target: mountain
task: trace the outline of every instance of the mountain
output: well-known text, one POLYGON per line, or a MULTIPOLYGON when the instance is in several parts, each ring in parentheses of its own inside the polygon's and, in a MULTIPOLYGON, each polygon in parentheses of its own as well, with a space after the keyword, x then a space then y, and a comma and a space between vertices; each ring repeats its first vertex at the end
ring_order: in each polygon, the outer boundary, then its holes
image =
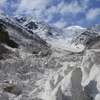
POLYGON ((63 43, 69 40, 67 38, 60 34, 65 31, 42 21, 38 21, 32 18, 24 17, 20 17, 16 18, 14 17, 10 17, 4 13, 0 13, 0 100, 99 100, 100 98, 100 43, 100 25, 95 25, 82 31, 82 32, 73 38, 71 39, 69 43, 63 43), (80 45, 80 44, 86 48, 82 50, 82 52, 81 50, 76 48, 80 45), (57 44, 58 41, 58 46, 57 44))
MULTIPOLYGON (((24 17, 19 17, 21 18, 15 18, 20 24, 24 26, 28 29, 35 33, 36 34, 41 38, 43 39, 48 43, 55 46, 56 45, 54 45, 57 40, 58 43, 60 39, 64 40, 65 38, 60 34, 64 32, 63 30, 49 24, 43 21, 37 21, 36 19, 24 17), (51 42, 54 41, 53 43, 51 42)), ((67 40, 66 38, 66 40, 65 43, 67 40)))
POLYGON ((10 17, 4 13, 1 13, 0 16, 1 20, 5 22, 10 23, 10 24, 16 26, 14 27, 18 27, 22 29, 23 30, 28 31, 28 32, 32 38, 33 37, 37 39, 37 40, 41 40, 43 41, 49 46, 56 49, 60 50, 75 51, 81 51, 81 49, 77 48, 74 46, 70 45, 70 43, 71 39, 63 36, 61 35, 65 32, 63 30, 49 24, 44 22, 45 21, 38 21, 32 18, 22 17, 17 18, 15 17, 10 17))
POLYGON ((86 29, 82 32, 72 39, 71 43, 77 46, 78 48, 83 47, 84 48, 88 46, 93 40, 99 36, 100 36, 100 25, 95 25, 91 27, 86 29))
POLYGON ((69 38, 62 35, 65 34, 69 34, 68 32, 70 31, 65 31, 59 28, 49 24, 43 21, 39 21, 35 19, 31 18, 23 17, 18 17, 20 18, 15 17, 16 22, 17 21, 23 26, 37 35, 45 41, 51 46, 54 48, 59 49, 71 51, 75 50, 73 51, 81 51, 81 49, 77 48, 74 46, 70 45, 71 38, 69 38))
POLYGON ((15 17, 16 21, 17 21, 21 24, 34 32, 36 32, 36 34, 38 34, 41 38, 45 39, 49 37, 58 38, 59 38, 60 34, 58 33, 63 33, 63 30, 53 26, 43 21, 38 21, 35 19, 34 18, 20 17, 19 18, 15 17), (43 32, 41 34, 38 32, 43 32))

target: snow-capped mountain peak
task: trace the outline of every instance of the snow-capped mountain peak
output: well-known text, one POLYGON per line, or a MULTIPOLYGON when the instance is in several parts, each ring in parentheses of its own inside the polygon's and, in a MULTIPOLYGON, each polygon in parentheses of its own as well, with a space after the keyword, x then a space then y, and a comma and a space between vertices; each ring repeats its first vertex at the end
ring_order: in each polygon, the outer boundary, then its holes
POLYGON ((76 30, 74 31, 78 30, 82 30, 86 29, 82 27, 77 25, 75 26, 76 25, 68 27, 67 26, 66 30, 76 30))
POLYGON ((71 26, 64 29, 64 31, 65 31, 62 35, 69 38, 72 38, 76 36, 84 30, 86 29, 80 26, 71 26))

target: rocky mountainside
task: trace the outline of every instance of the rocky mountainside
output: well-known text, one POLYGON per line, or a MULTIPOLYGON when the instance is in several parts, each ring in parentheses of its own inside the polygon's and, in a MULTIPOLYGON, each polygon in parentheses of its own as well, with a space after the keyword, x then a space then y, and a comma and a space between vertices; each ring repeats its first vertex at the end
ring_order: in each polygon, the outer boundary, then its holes
MULTIPOLYGON (((99 62, 100 56, 100 37, 99 35, 100 31, 99 25, 96 25, 92 27, 85 30, 74 38, 73 37, 72 44, 69 45, 79 45, 79 43, 85 46, 85 50, 84 48, 83 51, 77 51, 75 47, 70 46, 66 46, 67 44, 64 46, 68 48, 66 49, 62 48, 61 44, 59 46, 59 50, 57 46, 52 47, 52 44, 57 41, 54 40, 61 41, 60 43, 62 43, 66 41, 66 38, 65 38, 60 34, 64 31, 55 27, 44 22, 38 21, 32 21, 33 19, 28 18, 24 17, 16 18, 12 18, 1 12, 0 17, 0 100, 100 100, 100 60, 99 62), (84 38, 83 42, 80 42, 81 37, 83 40, 84 38), (86 42, 89 41, 89 43, 86 42), (70 48, 69 50, 67 49, 70 48)), ((56 42, 55 45, 57 44, 56 42)))
POLYGON ((6 14, 5 17, 2 13, 1 16, 3 17, 0 17, 0 37, 1 41, 0 39, 1 45, 5 48, 9 48, 9 50, 13 52, 15 51, 11 49, 13 48, 20 49, 20 51, 24 52, 23 51, 26 53, 37 54, 40 52, 42 53, 40 54, 44 54, 48 53, 49 54, 51 50, 49 50, 49 47, 46 42, 37 35, 33 33, 34 32, 28 30, 22 26, 18 23, 17 23, 15 19, 12 18, 11 20, 6 14), (5 44, 7 45, 4 45, 5 44))

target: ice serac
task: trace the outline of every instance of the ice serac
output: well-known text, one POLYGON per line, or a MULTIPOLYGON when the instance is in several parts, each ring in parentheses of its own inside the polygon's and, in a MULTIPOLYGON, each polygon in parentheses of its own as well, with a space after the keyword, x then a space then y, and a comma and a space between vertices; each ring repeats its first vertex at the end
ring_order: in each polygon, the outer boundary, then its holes
POLYGON ((85 54, 83 57, 82 64, 81 63, 81 68, 83 75, 82 79, 82 83, 84 87, 84 90, 90 95, 92 99, 97 100, 99 100, 100 98, 100 86, 99 88, 100 82, 99 83, 100 75, 100 59, 99 61, 100 57, 100 37, 98 37, 94 39, 86 49, 85 54))
POLYGON ((88 50, 87 52, 86 50, 86 55, 84 57, 81 68, 82 70, 83 75, 82 82, 83 85, 85 90, 93 99, 98 100, 100 99, 100 94, 99 96, 100 90, 100 86, 99 88, 100 82, 99 83, 100 76, 99 72, 100 74, 100 63, 99 58, 100 60, 100 55, 98 51, 92 50, 88 50))
POLYGON ((80 69, 81 68, 77 68, 73 70, 67 75, 69 76, 65 77, 61 84, 61 87, 63 95, 63 100, 67 100, 65 99, 72 100, 88 100, 88 98, 86 96, 85 92, 83 92, 81 84, 82 73, 80 69))
POLYGON ((45 97, 43 100, 48 100, 46 99, 51 100, 88 100, 88 98, 86 94, 82 89, 83 88, 81 84, 82 74, 81 69, 79 68, 77 68, 75 69, 70 72, 69 73, 66 77, 65 75, 60 81, 59 79, 59 83, 56 85, 54 85, 54 81, 52 79, 48 81, 50 83, 46 83, 45 92, 44 91, 45 97), (47 91, 48 89, 46 88, 49 88, 49 91, 47 91), (51 87, 51 91, 50 89, 51 87))

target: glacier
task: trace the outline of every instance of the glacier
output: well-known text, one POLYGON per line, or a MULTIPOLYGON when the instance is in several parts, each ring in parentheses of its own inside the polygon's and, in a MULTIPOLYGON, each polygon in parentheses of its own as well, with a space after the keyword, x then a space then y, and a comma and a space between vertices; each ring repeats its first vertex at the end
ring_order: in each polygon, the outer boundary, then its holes
MULTIPOLYGON (((51 25, 46 23, 42 21, 38 21, 34 19, 30 18, 22 17, 17 18, 13 17, 9 17, 9 16, 1 12, 0 17, 0 100, 100 100, 100 81, 99 83, 100 77, 100 60, 99 62, 100 56, 100 35, 99 37, 100 29, 100 25, 95 25, 89 28, 85 29, 82 28, 77 35, 73 38, 69 39, 68 37, 65 37, 60 33, 65 34, 65 30, 63 30, 51 25)), ((67 29, 73 30, 73 29, 77 30, 74 25, 74 27, 67 29)), ((66 30, 68 33, 69 31, 66 30)), ((78 28, 80 28, 79 25, 78 28)))

